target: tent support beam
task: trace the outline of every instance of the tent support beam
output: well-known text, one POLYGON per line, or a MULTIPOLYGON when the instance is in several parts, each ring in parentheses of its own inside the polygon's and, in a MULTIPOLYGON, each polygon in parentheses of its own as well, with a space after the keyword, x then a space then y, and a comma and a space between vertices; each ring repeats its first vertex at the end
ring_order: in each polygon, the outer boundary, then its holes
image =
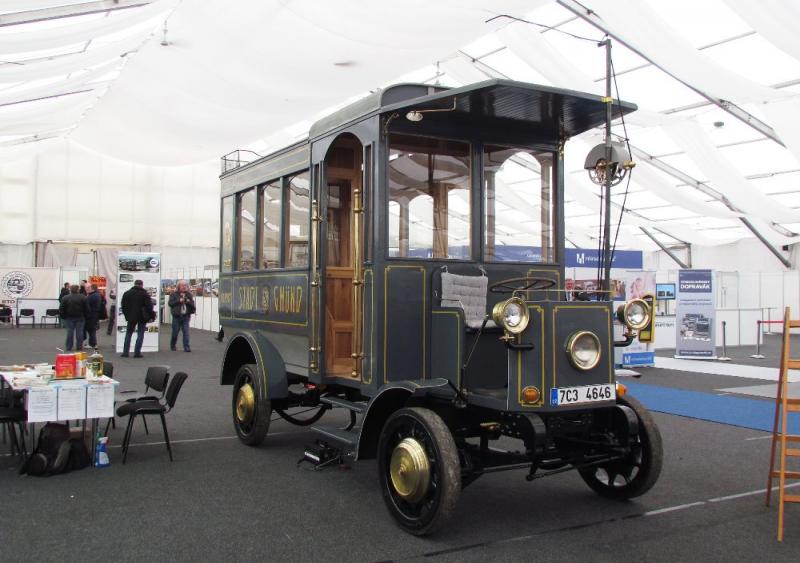
POLYGON ((11 13, 0 16, 0 27, 71 17, 145 6, 151 4, 153 0, 98 0, 60 6, 11 13))
POLYGON ((751 127, 768 138, 783 146, 785 146, 776 133, 770 126, 729 101, 717 98, 700 90, 678 77, 659 65, 645 54, 632 46, 617 35, 612 33, 604 24, 599 16, 595 12, 588 10, 578 2, 574 0, 557 0, 558 4, 580 17, 604 33, 613 38, 649 62, 655 67, 677 80, 701 96, 751 127))
POLYGON ((786 268, 792 269, 791 262, 783 256, 780 253, 753 225, 751 222, 744 217, 740 217, 741 222, 761 241, 763 245, 771 251, 786 268))
POLYGON ((639 227, 642 232, 648 237, 658 246, 673 260, 683 269, 689 269, 689 266, 677 257, 678 256, 662 243, 651 233, 647 229, 643 227, 639 227))

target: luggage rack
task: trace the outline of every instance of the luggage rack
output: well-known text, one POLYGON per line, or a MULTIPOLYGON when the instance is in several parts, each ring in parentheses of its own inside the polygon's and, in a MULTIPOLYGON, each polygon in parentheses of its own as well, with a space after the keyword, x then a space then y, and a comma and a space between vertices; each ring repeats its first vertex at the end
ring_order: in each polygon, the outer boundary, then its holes
POLYGON ((221 157, 221 171, 223 174, 232 170, 234 170, 244 165, 259 159, 263 156, 251 150, 243 149, 237 149, 221 157))

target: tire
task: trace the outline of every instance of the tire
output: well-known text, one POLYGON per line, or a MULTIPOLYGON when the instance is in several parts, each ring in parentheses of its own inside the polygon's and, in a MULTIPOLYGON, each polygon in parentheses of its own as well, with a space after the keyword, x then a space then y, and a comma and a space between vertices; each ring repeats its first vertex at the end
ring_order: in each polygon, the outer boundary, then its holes
POLYGON ((617 399, 618 404, 630 407, 636 414, 639 422, 638 435, 632 439, 631 452, 623 459, 579 470, 580 475, 590 488, 602 496, 609 498, 621 500, 637 497, 647 492, 657 481, 661 473, 663 458, 662 439, 658 428, 649 412, 638 400, 628 395, 617 399))
POLYGON ((378 444, 378 461, 379 483, 386 506, 401 528, 412 534, 420 536, 430 534, 446 523, 453 513, 461 491, 461 468, 457 449, 452 434, 439 415, 427 408, 404 408, 392 414, 383 427, 378 444), (410 489, 399 490, 396 484, 403 485, 403 471, 392 473, 393 461, 399 463, 407 451, 414 451, 422 457, 417 457, 428 471, 414 471, 419 478, 410 489))
POLYGON ((258 375, 256 364, 245 364, 240 367, 235 377, 233 389, 232 404, 232 418, 237 435, 242 443, 251 446, 257 446, 262 443, 268 432, 272 410, 271 403, 268 399, 261 399, 264 395, 258 375), (242 389, 249 385, 250 391, 242 389), (252 393, 252 397, 246 398, 252 393))

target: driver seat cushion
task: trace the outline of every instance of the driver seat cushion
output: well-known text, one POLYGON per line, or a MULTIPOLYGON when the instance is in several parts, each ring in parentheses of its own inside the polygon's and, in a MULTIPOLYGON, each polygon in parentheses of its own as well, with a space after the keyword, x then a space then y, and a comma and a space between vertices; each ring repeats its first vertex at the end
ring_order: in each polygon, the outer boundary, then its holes
MULTIPOLYGON (((487 276, 471 276, 454 274, 447 272, 441 272, 441 307, 459 307, 464 311, 466 328, 476 330, 480 328, 486 315, 488 280, 487 276)), ((497 325, 491 319, 487 321, 486 328, 493 328, 497 325)))

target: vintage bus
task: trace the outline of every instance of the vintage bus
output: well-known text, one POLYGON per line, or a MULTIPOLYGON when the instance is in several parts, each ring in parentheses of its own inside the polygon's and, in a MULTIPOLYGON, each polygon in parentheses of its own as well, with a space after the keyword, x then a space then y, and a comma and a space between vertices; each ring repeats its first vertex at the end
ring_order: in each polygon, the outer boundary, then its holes
MULTIPOLYGON (((614 499, 643 495, 656 481, 661 470, 662 440, 650 414, 615 381, 614 347, 628 344, 652 323, 652 304, 636 299, 615 310, 608 293, 596 292, 588 296, 565 291, 564 144, 570 137, 604 124, 608 100, 593 95, 505 80, 492 80, 456 89, 405 83, 381 90, 313 124, 307 139, 248 163, 239 150, 222 158, 219 313, 227 338, 220 383, 232 386, 232 420, 241 442, 255 447, 266 438, 273 413, 297 425, 313 424, 319 440, 305 452, 308 459, 377 459, 378 479, 387 508, 402 528, 414 534, 430 533, 450 518, 462 489, 484 473, 524 468, 528 480, 574 468, 594 491, 614 499), (350 423, 344 426, 316 424, 332 407, 349 411, 350 423), (624 324, 624 336, 614 339, 616 318, 624 324)), ((615 112, 632 112, 636 106, 614 100, 615 112)))

